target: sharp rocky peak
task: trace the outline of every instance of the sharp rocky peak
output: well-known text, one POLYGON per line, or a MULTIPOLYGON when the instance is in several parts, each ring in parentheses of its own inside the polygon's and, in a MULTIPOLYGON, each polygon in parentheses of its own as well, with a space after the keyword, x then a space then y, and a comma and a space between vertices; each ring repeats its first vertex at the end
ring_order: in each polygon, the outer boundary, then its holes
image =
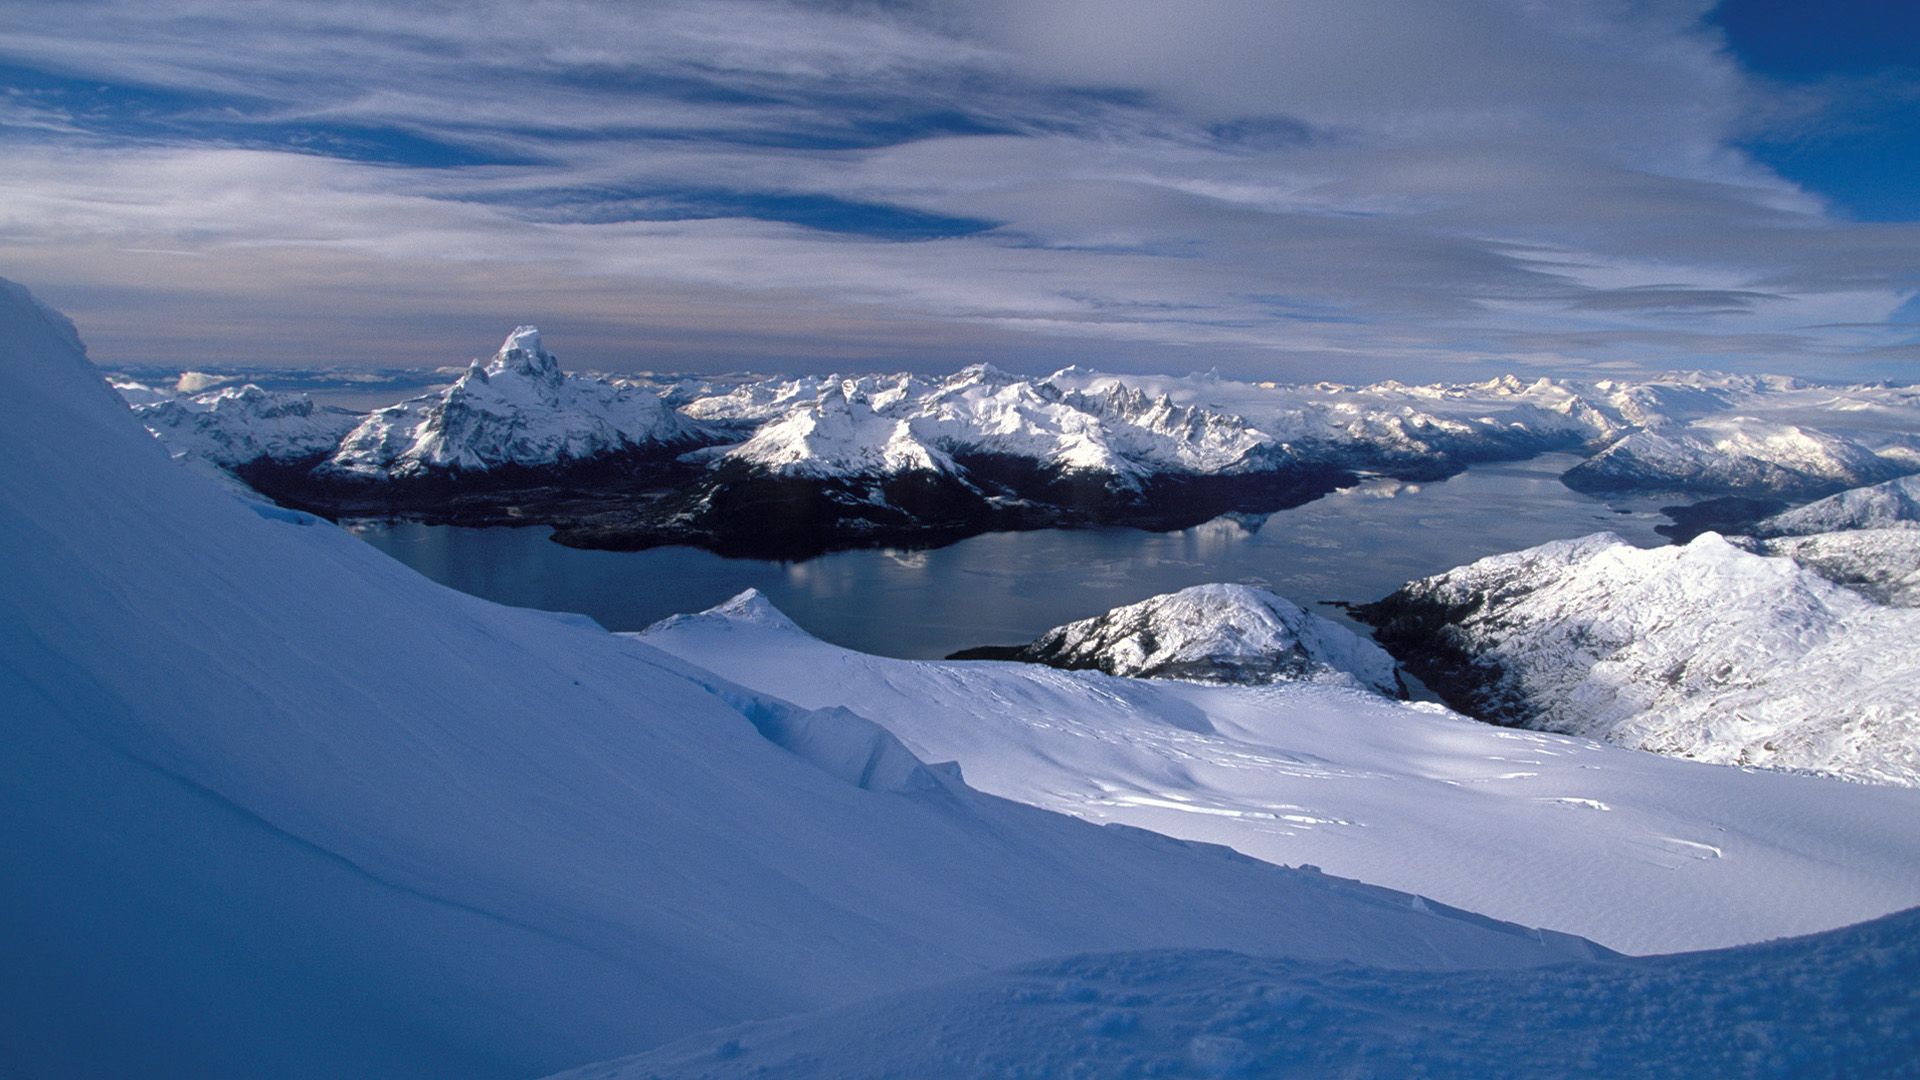
POLYGON ((509 371, 535 381, 558 382, 565 378, 556 357, 542 347, 539 328, 531 326, 519 326, 508 335, 497 354, 485 370, 491 375, 509 371))

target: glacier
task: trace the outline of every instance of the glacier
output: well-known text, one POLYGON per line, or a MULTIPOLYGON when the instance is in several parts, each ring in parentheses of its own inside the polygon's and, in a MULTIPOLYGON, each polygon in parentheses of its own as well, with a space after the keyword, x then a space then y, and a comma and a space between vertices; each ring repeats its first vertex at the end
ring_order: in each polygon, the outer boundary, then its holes
POLYGON ((667 619, 639 639, 738 683, 806 707, 846 706, 886 728, 923 760, 954 760, 982 791, 1084 818, 1219 844, 1277 864, 1307 864, 1480 912, 1570 932, 1632 954, 1710 948, 1826 929, 1920 903, 1920 789, 1845 783, 1826 778, 1724 768, 1639 752, 1585 738, 1491 726, 1427 702, 1403 702, 1352 687, 1298 681, 1246 686, 1129 678, 1003 661, 909 661, 862 654, 815 639, 755 592, 702 613, 667 619))

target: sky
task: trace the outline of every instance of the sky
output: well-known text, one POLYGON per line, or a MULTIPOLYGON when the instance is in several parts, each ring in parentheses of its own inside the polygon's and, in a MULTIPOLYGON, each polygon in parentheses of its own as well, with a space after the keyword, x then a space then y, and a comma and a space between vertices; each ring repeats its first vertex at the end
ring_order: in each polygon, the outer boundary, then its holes
POLYGON ((1920 382, 1920 6, 1882 2, 1775 0, 1181 0, 709 0, 380 3, 314 0, 9 0, 0 14, 0 269, 75 317, 97 360, 107 364, 436 366, 490 352, 511 326, 533 322, 569 368, 675 371, 949 370, 978 360, 1029 373, 1066 366, 1300 380, 1457 380, 1507 372, 1592 377, 1692 368, 1920 382))

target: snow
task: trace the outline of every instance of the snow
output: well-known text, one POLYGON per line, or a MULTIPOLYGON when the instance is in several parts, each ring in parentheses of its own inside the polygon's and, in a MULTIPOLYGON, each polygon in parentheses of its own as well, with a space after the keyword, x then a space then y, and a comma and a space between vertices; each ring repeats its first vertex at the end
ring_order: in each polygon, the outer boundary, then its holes
POLYGON ((1832 432, 1745 416, 1702 418, 1684 426, 1668 425, 1636 431, 1569 471, 1566 482, 1581 489, 1675 490, 1777 494, 1789 496, 1823 495, 1841 489, 1877 482, 1907 471, 1906 466, 1878 455, 1860 442, 1832 432))
POLYGON ((1392 657, 1372 642, 1269 591, 1236 584, 1206 584, 1154 597, 1050 630, 1023 648, 1020 658, 1070 669, 1095 669, 1120 676, 1185 678, 1222 682, 1260 682, 1294 679, 1348 686, 1397 697, 1403 696, 1392 657))
POLYGON ((116 383, 114 388, 127 400, 140 420, 177 456, 189 456, 229 469, 264 460, 291 465, 331 452, 345 434, 361 422, 361 415, 344 409, 317 406, 307 394, 270 392, 252 384, 225 388, 191 397, 179 397, 134 383, 116 383))
POLYGON ((1094 821, 1120 823, 1224 845, 1275 864, 1310 864, 1480 912, 1576 933, 1631 953, 1716 947, 1826 929, 1920 903, 1920 790, 1698 764, 1559 735, 1493 727, 1432 705, 1395 702, 1373 693, 1308 683, 1237 686, 1132 679, 1018 663, 902 661, 855 653, 811 638, 754 592, 712 611, 669 619, 640 639, 736 682, 806 707, 844 706, 882 725, 923 761, 956 760, 977 789, 1094 821))
POLYGON ((1920 476, 1908 476, 1875 485, 1855 488, 1762 520, 1752 530, 1755 535, 1765 537, 1796 536, 1852 529, 1885 528, 1920 528, 1920 476))
POLYGON ((177 399, 179 395, 174 391, 157 388, 130 379, 116 378, 109 378, 109 384, 131 406, 138 407, 177 399))
POLYGON ((917 470, 959 472, 949 455, 969 452, 1026 458, 1063 471, 1097 471, 1128 479, 1168 472, 1218 472, 1244 465, 1249 455, 1271 441, 1238 418, 1185 407, 1121 388, 1098 395, 1066 395, 1047 384, 1017 378, 978 364, 935 383, 905 375, 780 381, 742 386, 686 405, 687 414, 700 419, 758 422, 757 431, 720 460, 747 463, 781 475, 876 477, 917 470))
POLYGON ((795 1017, 708 1033, 644 1055, 567 1072, 565 1080, 637 1080, 641 1078, 995 1076, 1472 1076, 1889 1076, 1910 1074, 1920 1057, 1920 915, 1910 914, 1803 939, 1695 955, 1636 959, 1500 973, 1395 974, 1257 959, 1221 952, 1159 952, 1088 956, 1039 964, 795 1017))
POLYGON ((0 562, 0 878, 0 1070, 12 1075, 528 1076, 641 1050, 720 1025, 800 1011, 1074 952, 1175 946, 1409 968, 1526 965, 1594 954, 1587 942, 1505 925, 1371 886, 1277 867, 1137 831, 1101 828, 980 794, 836 701, 823 708, 768 698, 637 642, 543 613, 505 609, 433 585, 320 519, 239 499, 168 457, 88 364, 71 326, 11 283, 0 287, 0 562))
POLYGON ((1908 608, 1920 607, 1920 524, 1899 522, 1907 527, 1865 528, 1762 539, 1732 538, 1734 543, 1763 555, 1786 557, 1826 579, 1849 588, 1879 603, 1908 608))
POLYGON ((887 416, 876 410, 869 399, 860 396, 830 395, 821 397, 813 408, 796 410, 759 428, 748 441, 724 453, 724 460, 747 463, 780 475, 882 477, 910 471, 953 472, 958 469, 947 455, 919 440, 906 420, 887 416))
POLYGON ((542 345, 538 329, 523 325, 510 333, 493 359, 483 366, 477 361, 448 389, 375 411, 348 434, 317 471, 324 476, 378 480, 454 472, 484 472, 509 466, 546 467, 571 464, 605 456, 691 445, 698 438, 696 428, 646 388, 616 386, 605 381, 566 374, 542 345))
MULTIPOLYGON (((973 455, 1019 460, 1053 473, 1097 476, 1118 492, 1140 491, 1156 479, 1265 473, 1296 466, 1443 475, 1476 460, 1585 449, 1598 455, 1568 473, 1568 482, 1584 488, 1818 495, 1920 469, 1920 391, 1896 387, 1822 387, 1781 378, 1684 373, 1638 382, 1501 379, 1427 386, 1243 383, 1212 376, 1111 375, 1073 367, 1036 380, 978 364, 933 380, 905 373, 674 382, 667 402, 655 388, 567 375, 533 326, 514 329, 490 363, 476 363, 449 389, 380 409, 327 448, 318 434, 300 443, 307 456, 332 450, 320 477, 378 480, 518 467, 543 468, 638 452, 691 451, 691 462, 822 481, 881 480, 909 473, 942 473, 972 482, 959 460, 973 455)), ((285 461, 271 415, 258 435, 240 429, 250 415, 232 409, 211 449, 259 444, 285 461)), ((177 395, 129 384, 125 392, 162 410, 155 430, 183 427, 177 395)), ((181 448, 200 453, 206 440, 186 438, 181 448)))
POLYGON ((1788 558, 1764 558, 1709 532, 1683 546, 1643 550, 1607 533, 1492 557, 1407 586, 1384 604, 1403 602, 1447 616, 1437 639, 1446 649, 1464 651, 1490 684, 1478 693, 1504 720, 1709 762, 1818 770, 1863 780, 1920 785, 1920 667, 1911 644, 1920 638, 1920 610, 1887 606, 1835 584, 1788 558))
POLYGON ((770 379, 692 395, 684 411, 696 419, 757 427, 757 434, 729 457, 792 476, 874 475, 876 469, 918 469, 941 454, 1006 454, 1065 471, 1102 472, 1129 486, 1158 475, 1228 473, 1292 463, 1442 471, 1476 459, 1591 446, 1599 456, 1568 474, 1575 485, 1654 490, 1690 490, 1811 495, 1894 476, 1915 466, 1905 441, 1920 424, 1920 393, 1909 388, 1816 386, 1785 378, 1682 373, 1638 383, 1502 378, 1476 383, 1421 386, 1245 383, 1208 376, 1111 375, 1075 367, 1032 381, 978 364, 940 381, 905 375, 770 379), (851 410, 864 424, 829 419, 851 410))
POLYGON ((1160 396, 1173 403, 1245 417, 1279 443, 1320 454, 1339 453, 1383 464, 1444 457, 1452 453, 1528 444, 1582 443, 1613 435, 1622 422, 1594 407, 1574 384, 1542 380, 1528 385, 1510 377, 1484 383, 1409 387, 1394 381, 1359 387, 1324 383, 1300 385, 1239 382, 1212 377, 1117 376, 1071 367, 1049 376, 1048 384, 1083 395, 1129 392, 1160 396))

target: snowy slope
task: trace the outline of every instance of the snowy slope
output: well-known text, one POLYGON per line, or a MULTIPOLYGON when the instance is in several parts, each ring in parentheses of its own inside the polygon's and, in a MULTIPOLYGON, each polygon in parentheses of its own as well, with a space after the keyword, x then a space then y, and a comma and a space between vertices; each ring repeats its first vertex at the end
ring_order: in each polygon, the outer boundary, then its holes
POLYGON ((641 639, 743 684, 803 705, 843 704, 884 725, 923 759, 960 761, 970 782, 982 790, 1100 822, 1119 822, 1221 844, 1278 864, 1308 863, 1501 917, 1526 919, 1634 952, 1714 947, 1839 926, 1920 902, 1920 791, 1701 765, 1557 735, 1492 727, 1431 705, 1395 702, 1371 693, 1296 682, 1249 687, 1128 679, 1014 663, 901 661, 851 652, 810 637, 754 593, 708 613, 663 621, 641 639))
POLYGON ((1113 376, 1071 367, 1048 378, 1061 388, 1095 391, 1124 385, 1180 403, 1239 415, 1305 457, 1377 468, 1408 469, 1585 445, 1605 449, 1600 457, 1570 473, 1569 484, 1610 489, 1819 493, 1907 472, 1916 466, 1909 440, 1920 427, 1920 388, 1815 385, 1784 377, 1678 373, 1638 382, 1499 378, 1480 383, 1411 385, 1390 382, 1368 385, 1246 383, 1209 376, 1113 376))
POLYGON ((156 387, 124 377, 108 377, 109 384, 129 405, 135 408, 173 400, 181 396, 175 391, 156 387))
POLYGON ((1269 591, 1236 584, 1206 584, 1154 597, 1050 630, 1027 645, 1008 650, 1000 658, 1039 663, 1070 670, 1100 670, 1112 675, 1242 683, 1300 680, 1355 687, 1397 697, 1404 696, 1391 656, 1368 640, 1269 591))
POLYGON ((1843 530, 1895 527, 1920 529, 1920 476, 1910 476, 1870 486, 1854 488, 1762 520, 1753 529, 1754 535, 1766 537, 1805 535, 1843 530))
POLYGON ((1124 392, 1153 395, 1179 405, 1240 415, 1298 453, 1372 467, 1433 466, 1556 448, 1568 449, 1616 435, 1624 421, 1589 400, 1593 394, 1576 384, 1543 379, 1528 384, 1510 376, 1482 383, 1411 386, 1392 381, 1370 385, 1246 383, 1207 375, 1181 377, 1115 376, 1075 367, 1055 372, 1046 383, 1081 396, 1124 392))
POLYGON ((346 434, 362 422, 361 414, 334 407, 317 406, 305 393, 270 392, 250 383, 189 397, 179 397, 129 382, 114 385, 140 419, 176 456, 192 456, 229 469, 261 461, 292 465, 331 453, 346 434))
POLYGON ((448 472, 475 473, 511 466, 537 468, 568 465, 611 455, 684 448, 697 440, 694 427, 646 388, 618 387, 602 380, 568 375, 542 346, 537 328, 522 326, 509 335, 494 358, 484 366, 477 361, 448 389, 375 411, 348 435, 320 469, 320 475, 379 480, 448 472))
POLYGON ((1378 638, 1435 689, 1488 718, 1712 762, 1821 770, 1865 780, 1920 785, 1920 665, 1912 646, 1920 637, 1920 611, 1884 606, 1785 559, 1756 556, 1709 532, 1682 547, 1643 550, 1605 533, 1492 557, 1413 584, 1360 613, 1379 628, 1378 638))
POLYGON ((824 393, 808 408, 796 409, 760 427, 747 441, 720 454, 725 461, 751 465, 776 474, 811 477, 853 476, 874 477, 914 471, 955 472, 957 468, 948 455, 919 438, 908 419, 888 414, 863 393, 824 393))
POLYGON ((913 470, 955 471, 950 454, 987 454, 1025 459, 1052 470, 1106 473, 1124 483, 1167 472, 1212 473, 1247 467, 1256 451, 1272 446, 1272 440, 1237 417, 1181 406, 1119 386, 1097 394, 1064 394, 1050 384, 1008 375, 988 365, 975 365, 935 383, 905 375, 786 380, 742 386, 686 405, 686 414, 705 421, 758 423, 753 436, 717 459, 751 465, 779 474, 814 476, 873 476, 913 470))
POLYGON ((1730 542, 1758 554, 1785 557, 1828 580, 1847 587, 1875 601, 1898 607, 1920 607, 1920 525, 1902 522, 1910 527, 1866 528, 1761 539, 1742 537, 1730 538, 1730 542))
POLYGON ((1274 868, 1138 833, 1102 829, 977 794, 845 709, 796 709, 573 618, 501 608, 433 585, 317 518, 234 498, 170 459, 87 364, 70 326, 11 284, 0 284, 0 561, 0 865, 0 1071, 9 1075, 525 1076, 644 1048, 719 1024, 775 1015, 1071 951, 1161 946, 1206 947, 1406 966, 1532 963, 1589 952, 1587 944, 1414 904, 1404 894, 1274 868))
POLYGON ((1672 425, 1643 429, 1623 438, 1569 471, 1564 478, 1567 485, 1583 491, 1639 490, 1815 496, 1882 481, 1908 471, 1908 465, 1877 455, 1864 444, 1833 432, 1745 416, 1700 419, 1684 426, 1672 425))
POLYGON ((1336 969, 1222 953, 1158 952, 1080 957, 986 975, 810 1014, 710 1033, 641 1056, 567 1072, 565 1080, 634 1080, 681 1077, 849 1078, 927 1076, 1392 1076, 1533 1077, 1546 1076, 1891 1076, 1911 1074, 1920 1052, 1920 914, 1910 912, 1864 925, 1788 941, 1702 954, 1623 960, 1502 973, 1403 974, 1336 969))

